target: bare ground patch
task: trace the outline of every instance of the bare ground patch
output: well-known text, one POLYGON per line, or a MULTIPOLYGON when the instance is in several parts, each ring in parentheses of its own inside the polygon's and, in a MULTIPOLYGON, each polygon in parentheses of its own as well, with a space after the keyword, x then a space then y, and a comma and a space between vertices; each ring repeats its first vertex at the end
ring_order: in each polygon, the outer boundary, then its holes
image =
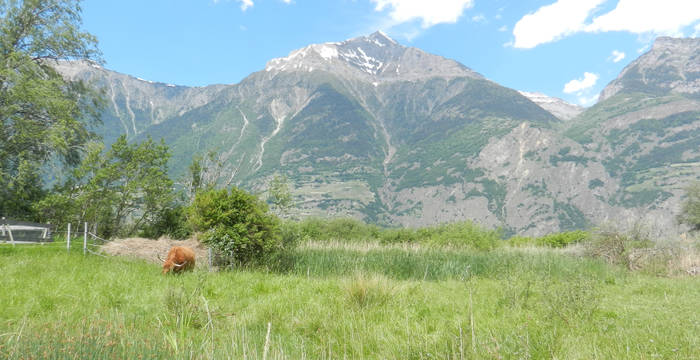
POLYGON ((201 244, 197 239, 179 240, 174 240, 164 237, 162 237, 157 240, 142 238, 128 238, 111 241, 102 246, 102 250, 109 255, 130 257, 142 259, 156 263, 161 263, 157 256, 165 259, 169 250, 173 246, 184 246, 192 248, 195 252, 195 257, 196 267, 207 266, 208 248, 201 244))

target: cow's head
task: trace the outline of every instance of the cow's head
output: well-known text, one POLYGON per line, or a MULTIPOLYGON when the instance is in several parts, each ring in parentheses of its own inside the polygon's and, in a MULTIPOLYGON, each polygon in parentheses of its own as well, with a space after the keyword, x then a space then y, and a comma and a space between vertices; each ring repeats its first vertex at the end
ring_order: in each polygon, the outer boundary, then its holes
POLYGON ((187 264, 187 260, 181 264, 175 263, 174 261, 166 260, 165 262, 164 260, 162 274, 166 274, 171 271, 176 272, 181 268, 187 264))

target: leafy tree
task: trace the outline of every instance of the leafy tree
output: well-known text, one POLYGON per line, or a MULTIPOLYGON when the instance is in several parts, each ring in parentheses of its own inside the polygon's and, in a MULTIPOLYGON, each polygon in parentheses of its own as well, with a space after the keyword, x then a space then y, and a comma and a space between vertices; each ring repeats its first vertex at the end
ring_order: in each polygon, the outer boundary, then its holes
MULTIPOLYGON (((221 158, 214 150, 207 152, 206 156, 197 155, 193 156, 191 164, 189 165, 187 174, 184 180, 184 187, 187 198, 191 202, 197 192, 209 190, 215 188, 220 178, 224 177, 224 163, 221 158)), ((229 185, 232 180, 233 176, 230 176, 229 180, 223 184, 225 186, 229 185)))
POLYGON ((120 233, 131 234, 140 228, 157 222, 169 207, 173 207, 175 198, 172 188, 173 182, 167 177, 167 163, 171 153, 162 141, 159 145, 149 138, 141 143, 129 144, 126 140, 126 135, 121 135, 103 157, 103 144, 91 143, 81 164, 73 170, 71 176, 64 185, 37 205, 41 217, 59 223, 68 221, 77 222, 85 221, 97 225, 101 235, 110 236, 120 233))
POLYGON ((95 37, 79 29, 81 22, 79 0, 0 0, 0 215, 27 218, 33 217, 31 204, 44 195, 41 172, 42 166, 49 161, 73 166, 78 163, 83 146, 92 136, 82 119, 96 120, 101 97, 81 82, 66 81, 51 65, 60 60, 78 60, 101 61, 95 37))
POLYGON ((281 250, 282 244, 279 228, 279 220, 269 212, 266 204, 253 195, 234 187, 230 191, 225 189, 217 190, 213 189, 197 193, 193 202, 189 209, 189 219, 194 229, 203 232, 202 241, 220 253, 229 256, 232 262, 244 264, 263 260, 281 250))
POLYGON ((696 181, 686 188, 687 197, 683 203, 681 212, 679 216, 680 222, 689 225, 694 230, 700 230, 700 181, 696 181))
POLYGON ((288 213, 293 204, 293 198, 289 186, 287 177, 283 175, 275 175, 271 181, 268 190, 269 196, 268 201, 283 215, 288 213))
POLYGON ((192 230, 187 221, 186 212, 187 207, 181 203, 176 203, 172 206, 164 207, 154 218, 155 220, 144 227, 140 232, 140 236, 154 239, 164 235, 174 239, 186 239, 192 234, 192 230))

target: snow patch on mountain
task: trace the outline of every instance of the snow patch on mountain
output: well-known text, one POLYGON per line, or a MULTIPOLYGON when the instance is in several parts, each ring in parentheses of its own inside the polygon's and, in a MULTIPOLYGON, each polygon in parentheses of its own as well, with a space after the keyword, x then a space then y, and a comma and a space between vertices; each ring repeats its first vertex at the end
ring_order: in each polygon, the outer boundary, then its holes
POLYGON ((338 57, 338 53, 337 49, 335 45, 319 45, 321 46, 317 46, 316 50, 323 59, 329 60, 338 57))
POLYGON ((343 60, 352 65, 357 67, 366 72, 373 75, 376 75, 383 65, 383 63, 377 59, 367 55, 361 47, 357 47, 356 50, 352 49, 342 52, 341 56, 343 60))
POLYGON ((337 43, 326 43, 322 44, 314 44, 298 50, 293 51, 286 57, 273 59, 268 62, 265 70, 267 71, 292 69, 309 68, 304 66, 303 65, 307 58, 314 57, 319 57, 326 61, 331 61, 339 56, 337 43))
POLYGON ((559 98, 549 96, 545 94, 537 92, 531 92, 519 91, 519 93, 549 112, 556 117, 565 121, 570 120, 585 110, 583 107, 569 103, 559 98))
POLYGON ((383 32, 378 31, 368 36, 363 36, 351 39, 338 43, 327 43, 311 45, 291 52, 288 56, 270 60, 266 65, 265 69, 272 77, 282 72, 304 71, 302 72, 324 71, 340 75, 344 77, 361 79, 369 83, 386 81, 409 80, 430 77, 458 77, 465 76, 477 78, 483 77, 453 60, 425 53, 417 49, 403 46, 399 44, 383 32))

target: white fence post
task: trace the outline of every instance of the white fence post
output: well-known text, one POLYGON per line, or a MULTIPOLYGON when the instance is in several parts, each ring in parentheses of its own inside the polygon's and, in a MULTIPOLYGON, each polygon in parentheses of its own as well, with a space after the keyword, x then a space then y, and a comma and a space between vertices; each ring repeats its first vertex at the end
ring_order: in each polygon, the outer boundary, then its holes
POLYGON ((51 225, 49 221, 47 224, 48 226, 45 228, 44 229, 42 233, 42 237, 40 241, 40 244, 43 245, 45 244, 47 237, 49 233, 50 225, 51 225))
POLYGON ((88 228, 88 224, 86 221, 84 224, 84 235, 83 248, 83 252, 85 256, 87 253, 87 240, 88 228))
POLYGON ((10 240, 13 246, 15 246, 15 242, 13 237, 11 228, 9 226, 5 225, 7 231, 9 235, 10 240))
POLYGON ((70 249, 70 245, 71 231, 71 225, 72 224, 68 223, 67 232, 67 250, 69 253, 70 249))

